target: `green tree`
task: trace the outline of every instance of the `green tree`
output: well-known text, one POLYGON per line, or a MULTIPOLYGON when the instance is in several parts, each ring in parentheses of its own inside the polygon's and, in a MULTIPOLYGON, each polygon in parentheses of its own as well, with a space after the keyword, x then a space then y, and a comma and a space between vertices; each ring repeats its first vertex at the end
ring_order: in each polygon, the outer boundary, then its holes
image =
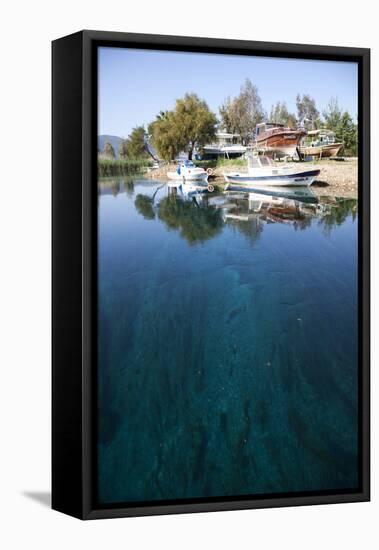
POLYGON ((297 124, 296 116, 288 111, 286 103, 278 101, 275 105, 273 105, 270 112, 269 121, 278 124, 283 124, 291 128, 295 128, 297 124))
POLYGON ((174 159, 183 147, 182 145, 182 141, 180 132, 176 125, 173 111, 161 111, 157 116, 156 120, 151 123, 148 128, 148 132, 151 137, 151 141, 153 145, 163 159, 168 161, 174 159))
POLYGON ((191 160, 195 146, 201 147, 214 138, 216 129, 217 120, 215 115, 209 110, 208 105, 195 94, 186 94, 184 98, 176 100, 176 105, 174 111, 170 111, 162 112, 158 115, 156 120, 149 125, 149 132, 154 146, 165 160, 173 159, 182 149, 188 151, 188 159, 191 160))
POLYGON ((319 122, 320 114, 316 106, 315 100, 305 93, 302 97, 298 94, 296 98, 296 102, 298 123, 306 126, 308 124, 313 130, 319 126, 319 122))
POLYGON ((323 111, 323 115, 326 127, 335 133, 336 141, 344 143, 343 150, 344 154, 349 155, 356 156, 358 152, 358 129, 357 125, 347 111, 344 112, 339 106, 337 98, 331 98, 326 109, 323 111))
POLYGON ((126 159, 127 155, 127 142, 125 139, 120 143, 119 148, 119 155, 121 159, 126 159))
POLYGON ((344 154, 350 156, 356 156, 358 153, 358 127, 348 112, 344 112, 339 123, 334 131, 338 142, 342 142, 344 144, 343 149, 344 154))
POLYGON ((175 124, 182 135, 184 146, 188 151, 188 159, 191 160, 195 146, 201 148, 215 137, 216 129, 217 119, 214 113, 210 111, 206 102, 200 99, 197 95, 193 94, 186 94, 184 98, 177 100, 174 115, 175 124))
POLYGON ((250 79, 246 79, 237 97, 233 98, 228 97, 219 109, 222 125, 227 132, 240 134, 243 144, 248 144, 251 139, 256 126, 260 122, 265 118, 265 114, 257 87, 253 85, 250 79))
POLYGON ((146 134, 144 126, 138 126, 133 128, 130 134, 125 142, 125 156, 130 159, 146 158, 148 155, 147 151, 146 151, 144 139, 146 134))
POLYGON ((104 146, 104 150, 103 152, 104 156, 114 159, 116 155, 113 147, 110 142, 106 142, 104 146))

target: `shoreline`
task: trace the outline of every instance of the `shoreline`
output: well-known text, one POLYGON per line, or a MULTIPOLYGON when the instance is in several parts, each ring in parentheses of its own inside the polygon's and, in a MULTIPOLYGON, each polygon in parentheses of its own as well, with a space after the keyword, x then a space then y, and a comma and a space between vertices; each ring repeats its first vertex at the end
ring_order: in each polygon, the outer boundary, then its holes
MULTIPOLYGON (((338 160, 324 159, 316 161, 304 162, 299 163, 300 167, 306 166, 319 167, 321 171, 319 177, 311 186, 312 190, 319 196, 324 196, 328 194, 346 198, 358 198, 358 162, 357 158, 348 158, 344 160, 338 160)), ((222 191, 224 187, 225 183, 222 173, 237 170, 243 172, 245 168, 241 169, 241 165, 231 161, 224 166, 213 168, 213 175, 209 177, 209 181, 222 191)), ((178 165, 171 163, 154 170, 148 170, 145 174, 154 179, 167 179, 167 171, 174 171, 178 165)), ((293 162, 289 163, 280 163, 284 166, 292 166, 293 162)))

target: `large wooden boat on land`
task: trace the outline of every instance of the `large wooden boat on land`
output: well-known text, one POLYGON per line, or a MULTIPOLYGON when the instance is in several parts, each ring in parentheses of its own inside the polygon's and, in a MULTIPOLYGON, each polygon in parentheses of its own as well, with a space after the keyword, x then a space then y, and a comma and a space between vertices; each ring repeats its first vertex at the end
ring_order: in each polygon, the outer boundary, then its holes
POLYGON ((306 130, 302 129, 292 129, 281 124, 271 123, 261 123, 256 125, 255 136, 253 146, 257 151, 271 154, 279 158, 284 157, 293 157, 297 154, 299 154, 298 148, 299 148, 300 141, 306 134, 306 130))
POLYGON ((336 142, 335 134, 332 131, 323 129, 309 131, 307 134, 308 142, 306 144, 306 139, 303 138, 304 143, 300 144, 300 154, 303 159, 308 156, 322 158, 329 158, 336 157, 343 146, 343 142, 336 142))

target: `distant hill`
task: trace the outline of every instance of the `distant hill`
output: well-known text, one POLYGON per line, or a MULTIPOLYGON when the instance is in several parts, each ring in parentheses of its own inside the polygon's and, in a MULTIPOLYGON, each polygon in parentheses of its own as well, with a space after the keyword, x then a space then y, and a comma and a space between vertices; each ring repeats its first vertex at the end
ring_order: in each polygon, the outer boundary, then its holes
POLYGON ((110 143, 114 149, 117 159, 119 156, 119 146, 123 139, 117 136, 107 135, 101 135, 99 136, 98 137, 98 150, 103 151, 106 142, 110 143))

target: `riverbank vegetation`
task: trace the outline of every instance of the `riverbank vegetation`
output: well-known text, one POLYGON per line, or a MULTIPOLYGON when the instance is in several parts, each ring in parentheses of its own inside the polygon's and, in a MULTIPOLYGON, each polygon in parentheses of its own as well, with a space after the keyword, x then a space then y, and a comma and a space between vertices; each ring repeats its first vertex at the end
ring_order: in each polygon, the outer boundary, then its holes
POLYGON ((99 154, 98 159, 98 177, 108 177, 122 175, 126 176, 129 175, 143 172, 152 164, 148 158, 131 159, 123 158, 115 159, 117 158, 107 158, 99 154))
POLYGON ((152 164, 152 160, 145 147, 145 130, 143 126, 136 126, 131 132, 127 139, 123 139, 120 144, 117 153, 110 142, 105 142, 103 150, 98 152, 98 177, 107 177, 121 175, 127 175, 142 172, 152 164))

